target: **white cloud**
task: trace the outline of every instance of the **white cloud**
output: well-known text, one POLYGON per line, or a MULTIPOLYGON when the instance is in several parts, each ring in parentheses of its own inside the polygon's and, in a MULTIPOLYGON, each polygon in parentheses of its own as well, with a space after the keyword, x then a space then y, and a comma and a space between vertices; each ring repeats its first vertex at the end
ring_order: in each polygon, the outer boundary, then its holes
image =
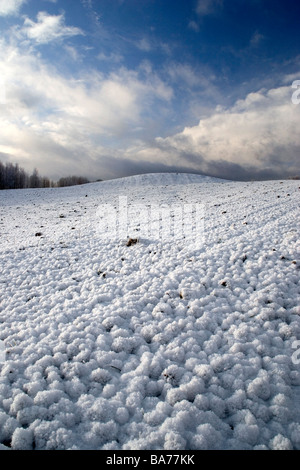
POLYGON ((111 53, 107 55, 104 53, 102 52, 97 55, 97 59, 100 61, 107 62, 111 62, 115 63, 122 62, 123 58, 122 55, 121 55, 117 53, 111 53))
POLYGON ((201 86, 205 83, 206 86, 212 82, 212 77, 205 78, 201 73, 190 65, 189 64, 172 62, 174 63, 169 64, 166 70, 172 81, 177 81, 181 83, 186 87, 187 84, 191 88, 201 86))
POLYGON ((197 6, 196 7, 196 11, 199 16, 204 16, 212 14, 222 7, 223 3, 223 0, 198 0, 197 6))
POLYGON ((216 175, 231 178, 238 178, 262 176, 291 176, 299 173, 300 135, 298 131, 300 107, 291 103, 291 87, 280 87, 248 94, 245 99, 237 101, 230 109, 218 108, 213 115, 200 121, 197 126, 187 127, 180 133, 166 138, 157 138, 154 145, 150 146, 141 145, 127 151, 126 157, 130 159, 161 164, 171 168, 183 168, 216 175))
POLYGON ((134 72, 121 68, 113 74, 107 75, 94 71, 87 74, 83 71, 80 80, 68 79, 63 77, 41 60, 40 56, 7 44, 3 39, 0 44, 1 75, 6 78, 6 105, 0 107, 0 153, 6 154, 11 161, 17 162, 26 169, 31 170, 35 165, 41 173, 54 177, 72 171, 92 177, 99 168, 99 156, 117 152, 116 147, 122 147, 122 142, 126 141, 132 130, 151 119, 149 110, 157 99, 163 102, 172 99, 172 89, 166 85, 154 74, 149 71, 149 76, 142 80, 138 71, 134 72), (52 174, 55 167, 57 174, 52 174))
POLYGON ((198 23, 192 20, 188 23, 188 28, 196 32, 199 32, 200 31, 200 27, 199 27, 198 23))
POLYGON ((28 0, 0 0, 0 16, 5 16, 14 15, 18 13, 21 7, 28 0))
POLYGON ((76 27, 70 26, 65 26, 65 19, 63 14, 59 15, 50 15, 45 12, 39 12, 37 16, 37 23, 28 18, 25 19, 24 24, 22 31, 28 38, 33 40, 39 44, 44 44, 58 39, 80 35, 84 34, 82 30, 76 27))
POLYGON ((147 38, 143 38, 136 43, 137 48, 143 51, 147 52, 151 51, 152 47, 148 39, 147 38))
POLYGON ((72 60, 76 62, 79 62, 82 58, 83 57, 75 47, 69 45, 65 45, 64 48, 64 49, 67 53, 69 57, 71 57, 72 60))
POLYGON ((252 36, 250 40, 250 46, 255 47, 256 47, 261 44, 261 43, 264 39, 264 35, 256 31, 252 36))

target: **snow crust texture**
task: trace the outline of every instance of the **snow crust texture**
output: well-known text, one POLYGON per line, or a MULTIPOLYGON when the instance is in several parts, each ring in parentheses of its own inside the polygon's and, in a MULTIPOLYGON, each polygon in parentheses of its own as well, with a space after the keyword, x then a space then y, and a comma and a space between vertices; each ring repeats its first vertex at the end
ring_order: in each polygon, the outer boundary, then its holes
POLYGON ((300 357, 299 262, 299 181, 231 182, 189 175, 148 175, 61 189, 1 191, 0 196, 0 340, 5 346, 5 359, 0 365, 0 448, 50 450, 58 449, 157 450, 248 449, 300 450, 300 357), (144 221, 137 219, 127 235, 139 241, 127 247, 126 239, 114 240, 98 237, 99 206, 106 203, 118 205, 118 196, 128 196, 128 204, 204 204, 204 243, 194 250, 189 239, 160 241, 139 237, 144 221))

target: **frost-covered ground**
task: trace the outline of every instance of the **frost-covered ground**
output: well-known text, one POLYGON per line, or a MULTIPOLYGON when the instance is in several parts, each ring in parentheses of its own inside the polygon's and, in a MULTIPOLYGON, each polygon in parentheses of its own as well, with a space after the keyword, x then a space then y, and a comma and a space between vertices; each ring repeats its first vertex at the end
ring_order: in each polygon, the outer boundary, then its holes
POLYGON ((299 181, 230 182, 189 175, 148 175, 61 189, 1 191, 0 196, 0 339, 5 348, 5 359, 0 366, 0 441, 2 449, 121 449, 125 450, 268 449, 300 449, 300 351, 299 268, 299 181), (100 230, 101 209, 105 203, 118 207, 119 196, 127 196, 129 209, 138 203, 149 207, 155 203, 173 207, 188 204, 204 204, 204 240, 195 247, 192 237, 159 240, 143 236, 143 221, 136 217, 127 235, 140 241, 128 247, 126 238, 116 239, 100 230))

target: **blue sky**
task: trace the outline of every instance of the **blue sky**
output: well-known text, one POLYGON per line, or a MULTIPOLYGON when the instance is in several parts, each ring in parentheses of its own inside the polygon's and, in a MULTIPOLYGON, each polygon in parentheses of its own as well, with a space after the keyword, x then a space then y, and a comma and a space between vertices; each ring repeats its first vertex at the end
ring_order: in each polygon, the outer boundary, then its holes
POLYGON ((203 173, 232 179, 278 178, 299 175, 300 146, 298 93, 300 76, 300 2, 287 0, 0 0, 0 160, 17 162, 28 171, 38 168, 40 173, 54 179, 71 174, 104 179, 155 171, 177 171, 203 173))

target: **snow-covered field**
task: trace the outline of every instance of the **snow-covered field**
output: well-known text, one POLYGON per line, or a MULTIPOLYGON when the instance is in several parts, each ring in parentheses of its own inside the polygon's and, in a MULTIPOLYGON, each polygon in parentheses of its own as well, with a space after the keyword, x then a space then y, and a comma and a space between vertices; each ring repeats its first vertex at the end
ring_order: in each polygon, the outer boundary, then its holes
POLYGON ((4 350, 0 367, 0 448, 25 449, 197 450, 206 449, 300 449, 300 341, 299 278, 299 181, 232 182, 192 175, 159 174, 133 177, 69 188, 4 191, 0 192, 0 340, 4 350), (127 236, 139 241, 127 247, 127 238, 104 236, 101 210, 108 204, 117 209, 120 196, 127 197, 129 208, 141 203, 148 208, 157 203, 172 208, 192 204, 204 205, 204 237, 193 243, 195 234, 159 239, 143 236, 146 220, 132 217, 127 236))

